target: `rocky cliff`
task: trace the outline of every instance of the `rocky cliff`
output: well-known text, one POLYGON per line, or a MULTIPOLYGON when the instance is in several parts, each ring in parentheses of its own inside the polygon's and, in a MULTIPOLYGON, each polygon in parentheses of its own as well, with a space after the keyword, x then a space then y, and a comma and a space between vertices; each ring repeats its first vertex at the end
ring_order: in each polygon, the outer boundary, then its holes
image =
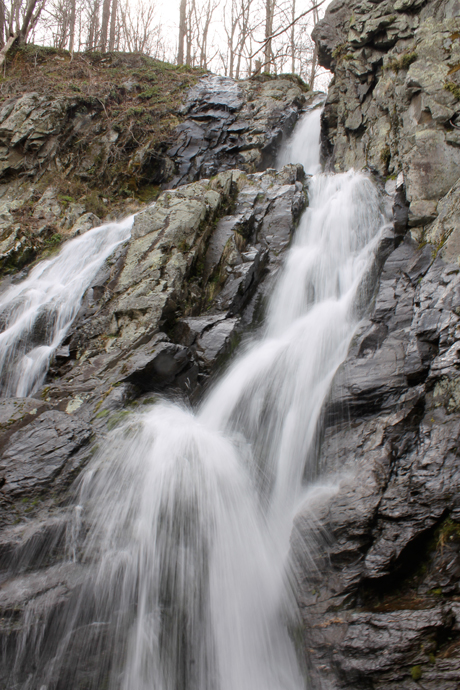
MULTIPOLYGON (((39 627, 45 632, 65 601, 80 586, 82 567, 68 564, 69 512, 65 507, 72 482, 92 456, 106 434, 132 412, 154 402, 158 393, 193 401, 199 397, 213 374, 222 367, 247 330, 257 327, 264 310, 265 297, 308 197, 303 167, 294 165, 252 173, 231 169, 237 161, 250 170, 274 160, 285 127, 289 130, 308 99, 297 85, 284 79, 239 84, 216 77, 205 77, 190 93, 183 110, 188 114, 179 128, 175 159, 181 180, 199 178, 205 167, 218 173, 210 179, 203 179, 162 192, 155 203, 135 215, 131 235, 104 264, 84 296, 81 309, 53 361, 45 384, 29 398, 4 398, 0 402, 0 576, 2 584, 0 592, 2 663, 0 687, 21 687, 34 665, 33 657, 20 651, 27 648, 39 627), (252 89, 263 94, 264 103, 256 107, 246 94, 252 89), (196 141, 198 126, 210 135, 196 141), (288 108, 279 109, 280 102, 287 93, 288 108), (256 111, 249 121, 248 108, 256 111)), ((52 316, 45 311, 34 327, 33 338, 42 343, 52 316)), ((94 217, 81 216, 71 234, 87 230, 94 217)), ((27 269, 4 280, 3 287, 21 279, 27 269)), ((77 669, 76 657, 68 657, 68 669, 77 669)), ((92 671, 85 666, 79 682, 92 671)))
POLYGON ((141 55, 92 53, 71 55, 66 51, 28 46, 13 53, 7 63, 0 96, 0 273, 12 273, 39 257, 49 255, 66 239, 105 220, 139 210, 146 202, 153 201, 164 187, 172 187, 235 168, 251 173, 262 170, 273 163, 282 140, 292 129, 301 110, 311 97, 303 83, 293 75, 278 79, 263 76, 239 82, 194 70, 162 63, 141 55))
POLYGON ((293 547, 299 574, 299 600, 303 612, 314 683, 329 688, 357 688, 454 690, 460 677, 460 412, 459 397, 460 181, 460 5, 456 0, 379 2, 334 0, 314 34, 322 64, 334 72, 323 116, 323 154, 334 170, 368 166, 394 196, 395 237, 389 240, 380 281, 371 307, 346 360, 337 375, 324 413, 320 457, 324 474, 333 480, 332 499, 308 506, 297 516, 293 547), (304 566, 305 542, 316 545, 317 572, 304 566))
MULTIPOLYGON (((315 31, 321 61, 335 73, 323 114, 323 158, 337 172, 353 166, 370 168, 393 204, 394 228, 381 241, 376 290, 348 356, 335 378, 318 435, 318 462, 327 487, 297 515, 292 541, 312 687, 395 690, 415 688, 455 690, 460 676, 460 503, 459 437, 460 427, 459 338, 460 296, 459 241, 460 12, 458 0, 334 1, 315 31)), ((282 136, 291 129, 301 109, 315 100, 292 79, 233 81, 190 74, 191 89, 160 148, 142 139, 142 146, 124 149, 133 193, 168 180, 173 187, 135 217, 132 237, 107 261, 85 295, 79 315, 56 357, 45 385, 34 397, 1 401, 1 505, 0 570, 4 584, 0 592, 3 688, 24 682, 35 661, 26 655, 14 672, 16 649, 27 649, 25 634, 46 635, 46 624, 81 581, 81 569, 64 560, 70 520, 65 509, 70 483, 94 452, 99 438, 132 411, 165 391, 195 400, 249 327, 256 329, 268 288, 308 195, 300 167, 262 171, 273 161, 282 136)), ((38 187, 42 159, 55 176, 63 174, 64 131, 78 141, 80 123, 99 123, 96 152, 89 169, 84 156, 73 165, 85 184, 103 162, 121 154, 117 145, 141 113, 129 113, 127 128, 117 131, 111 90, 73 111, 77 96, 66 94, 59 110, 48 117, 43 99, 23 89, 3 105, 4 157, 4 267, 18 266, 21 247, 43 250, 37 238, 84 231, 95 217, 79 217, 89 209, 61 197, 53 180, 38 187), (21 224, 15 220, 14 194, 36 224, 21 224)), ((129 109, 153 98, 139 69, 122 88, 136 100, 129 109)), ((96 57, 98 73, 117 68, 113 58, 96 57)))

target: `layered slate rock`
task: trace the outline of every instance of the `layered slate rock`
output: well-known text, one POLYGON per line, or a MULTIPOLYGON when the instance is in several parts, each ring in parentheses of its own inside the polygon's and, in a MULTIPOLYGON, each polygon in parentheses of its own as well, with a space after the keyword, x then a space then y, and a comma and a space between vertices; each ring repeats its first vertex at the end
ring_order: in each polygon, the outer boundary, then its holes
POLYGON ((36 513, 43 500, 46 506, 51 490, 65 500, 66 490, 95 447, 96 436, 111 428, 144 401, 151 402, 156 394, 197 398, 218 366, 224 363, 248 326, 257 324, 264 300, 307 199, 302 166, 291 165, 281 169, 247 175, 241 171, 231 171, 163 193, 155 204, 135 216, 131 238, 105 262, 84 296, 80 311, 62 346, 57 350, 46 384, 33 398, 4 400, 0 406, 0 521, 10 523, 21 518, 30 505, 36 513))
POLYGON ((413 688, 416 681, 429 690, 455 690, 460 673, 460 418, 459 265, 443 261, 432 244, 421 248, 407 235, 385 261, 373 308, 357 334, 348 357, 337 373, 325 410, 321 447, 322 483, 330 483, 325 495, 311 499, 297 516, 293 539, 293 551, 299 577, 299 600, 304 619, 313 674, 333 688, 413 688), (307 552, 316 563, 317 571, 304 561, 307 552))
POLYGON ((210 75, 201 79, 190 91, 181 113, 187 118, 177 129, 177 141, 168 153, 175 165, 176 174, 171 182, 172 186, 211 176, 223 170, 236 169, 252 172, 265 169, 274 164, 282 141, 290 134, 298 118, 302 108, 312 103, 317 94, 305 92, 305 88, 300 81, 288 76, 274 79, 267 75, 237 82, 232 79, 215 75, 210 75))
POLYGON ((393 194, 394 247, 384 263, 374 300, 334 381, 324 412, 319 461, 324 479, 296 517, 292 543, 299 585, 299 602, 305 623, 306 643, 314 682, 333 688, 398 690, 420 686, 429 690, 455 690, 460 676, 460 619, 459 596, 460 554, 460 471, 459 340, 460 220, 458 216, 459 149, 456 135, 460 111, 458 96, 460 8, 457 1, 377 3, 335 0, 314 32, 321 63, 333 69, 334 77, 323 114, 323 153, 337 171, 366 165, 385 178, 387 191, 393 194))
MULTIPOLYGON (((67 338, 57 352, 45 386, 32 397, 0 401, 0 640, 3 652, 0 685, 10 683, 15 662, 24 681, 34 662, 24 635, 37 630, 44 635, 69 598, 80 589, 85 566, 74 564, 77 537, 81 528, 78 506, 65 510, 75 493, 72 483, 103 441, 105 434, 131 414, 155 403, 159 395, 194 401, 236 346, 244 329, 257 326, 264 303, 300 215, 308 200, 302 166, 290 165, 282 169, 250 174, 234 170, 163 193, 155 204, 135 216, 131 238, 108 259, 85 294, 80 311, 67 338)), ((94 628, 83 624, 77 634, 87 639, 94 628)), ((77 671, 82 680, 91 672, 91 662, 77 671)), ((75 674, 75 657, 66 660, 75 674)))
POLYGON ((369 0, 336 0, 329 5, 325 17, 315 29, 313 36, 318 46, 320 62, 334 72, 323 116, 324 154, 332 156, 332 165, 337 171, 368 166, 386 176, 404 172, 409 208, 409 222, 415 236, 420 241, 424 227, 437 217, 439 200, 446 195, 457 182, 460 162, 460 42, 458 38, 460 27, 458 0, 409 0, 394 3, 387 0, 376 3, 369 0))
MULTIPOLYGON (((249 173, 260 171, 274 164, 281 142, 292 130, 301 112, 313 101, 315 96, 301 80, 288 75, 284 78, 262 76, 240 81, 208 74, 184 94, 184 104, 167 120, 166 128, 171 127, 170 120, 178 125, 171 129, 171 136, 139 142, 134 135, 127 145, 119 127, 107 113, 115 99, 123 109, 132 91, 136 93, 142 88, 136 82, 124 83, 103 99, 74 94, 63 94, 50 100, 49 95, 38 91, 16 92, 5 100, 0 109, 0 272, 21 268, 46 249, 101 223, 95 212, 104 217, 110 204, 119 214, 142 208, 138 200, 119 203, 100 195, 98 188, 77 201, 61 191, 62 184, 79 190, 85 182, 93 188, 99 176, 107 197, 112 197, 112 187, 105 174, 105 168, 114 171, 117 189, 123 179, 125 188, 122 198, 128 193, 138 192, 141 198, 152 198, 152 187, 175 187, 237 168, 249 173), (78 146, 78 156, 72 152, 78 146)), ((148 115, 144 107, 134 107, 126 111, 141 120, 148 115)), ((102 61, 102 70, 116 65, 118 59, 113 54, 102 61)), ((149 107, 148 118, 164 117, 149 107)), ((142 57, 131 56, 130 61, 144 62, 142 57)))

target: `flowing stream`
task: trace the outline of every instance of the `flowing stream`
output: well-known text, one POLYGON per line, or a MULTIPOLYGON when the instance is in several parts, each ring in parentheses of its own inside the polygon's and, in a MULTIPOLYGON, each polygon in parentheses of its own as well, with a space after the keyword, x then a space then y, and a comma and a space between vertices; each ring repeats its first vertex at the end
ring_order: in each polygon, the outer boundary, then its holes
POLYGON ((105 260, 112 254, 118 244, 129 239, 133 220, 132 216, 118 223, 110 223, 94 229, 66 243, 57 256, 39 263, 26 279, 11 287, 0 296, 0 397, 21 397, 31 395, 41 386, 48 370, 50 360, 64 338, 78 312, 83 295, 105 260))
MULTIPOLYGON (((376 187, 368 176, 353 171, 338 175, 314 174, 309 185, 310 206, 303 216, 271 298, 263 334, 242 352, 195 413, 172 402, 159 402, 144 414, 133 415, 124 426, 111 432, 80 480, 73 546, 78 543, 79 558, 88 570, 83 584, 65 611, 47 630, 57 643, 52 654, 41 653, 38 671, 25 688, 75 688, 84 664, 89 670, 85 688, 122 690, 301 690, 306 684, 292 638, 298 622, 288 561, 292 520, 305 495, 305 487, 315 475, 313 446, 322 407, 337 368, 344 359, 360 317, 357 300, 374 261, 379 232, 385 223, 376 187)), ((289 150, 294 163, 299 154, 315 173, 319 164, 319 111, 300 124, 307 150, 302 152, 302 140, 289 150)), ((121 237, 111 238, 114 244, 130 233, 127 220, 121 237)))

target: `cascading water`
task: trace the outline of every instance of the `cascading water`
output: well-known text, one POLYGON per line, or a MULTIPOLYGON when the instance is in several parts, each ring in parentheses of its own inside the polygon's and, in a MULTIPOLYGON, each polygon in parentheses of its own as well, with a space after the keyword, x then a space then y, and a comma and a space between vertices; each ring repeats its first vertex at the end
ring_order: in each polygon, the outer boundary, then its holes
POLYGON ((132 216, 121 222, 107 224, 91 230, 67 243, 56 257, 39 263, 25 280, 11 287, 0 297, 0 396, 5 397, 30 395, 41 385, 48 369, 51 358, 65 336, 79 309, 83 295, 105 260, 112 254, 116 246, 129 238, 133 220, 132 216))
MULTIPOLYGON (((38 669, 23 687, 59 690, 77 686, 82 664, 86 664, 85 687, 134 690, 300 690, 305 684, 289 631, 296 623, 296 611, 287 562, 293 517, 304 496, 304 479, 314 477, 313 444, 320 413, 334 374, 345 356, 360 317, 355 302, 374 259, 379 230, 385 223, 376 188, 368 176, 353 172, 340 175, 315 175, 309 185, 310 205, 304 216, 271 299, 263 336, 244 351, 207 397, 196 414, 171 402, 161 402, 110 434, 80 480, 78 522, 85 525, 70 547, 88 571, 83 584, 59 618, 28 634, 48 643, 37 643, 38 669)), ((30 646, 24 638, 21 649, 30 646)))
POLYGON ((321 169, 320 160, 320 149, 319 145, 320 135, 320 124, 322 108, 321 109, 322 99, 315 108, 304 115, 296 126, 292 135, 282 148, 278 157, 277 166, 279 168, 290 163, 298 163, 302 164, 306 173, 313 175, 319 173, 321 169))

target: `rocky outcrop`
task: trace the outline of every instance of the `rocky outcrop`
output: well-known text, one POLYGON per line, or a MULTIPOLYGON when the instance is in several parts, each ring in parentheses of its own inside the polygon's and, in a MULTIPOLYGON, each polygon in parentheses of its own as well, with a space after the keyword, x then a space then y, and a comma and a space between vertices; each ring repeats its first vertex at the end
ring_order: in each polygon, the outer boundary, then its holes
POLYGON ((237 82, 229 78, 209 74, 191 89, 182 111, 186 116, 186 121, 177 128, 178 142, 167 153, 175 162, 176 174, 172 181, 173 186, 215 174, 219 171, 236 168, 251 172, 273 166, 281 143, 292 130, 299 116, 300 108, 313 102, 315 93, 306 93, 301 81, 294 78, 273 78, 262 76, 237 82))
POLYGON ((323 116, 324 154, 332 156, 331 163, 336 170, 367 166, 385 176, 404 173, 409 204, 409 222, 414 236, 420 241, 425 227, 437 217, 439 202, 457 182, 460 162, 460 75, 459 5, 457 0, 382 2, 335 0, 314 32, 322 64, 332 69, 334 73, 323 116))
POLYGON ((457 2, 345 2, 335 0, 315 31, 321 62, 335 71, 323 117, 323 144, 337 170, 368 165, 386 180, 387 191, 394 194, 395 235, 391 252, 385 261, 376 293, 347 358, 336 375, 324 412, 320 446, 321 483, 297 516, 292 542, 313 682, 317 687, 390 690, 419 687, 429 690, 455 690, 460 672, 460 610, 459 605, 460 523, 459 288, 458 208, 459 150, 455 137, 460 108, 456 93, 459 40, 459 8, 457 2), (304 561, 308 552, 318 569, 304 561))
MULTIPOLYGON (((135 216, 131 238, 107 260, 85 295, 81 310, 52 364, 46 385, 33 397, 2 400, 0 407, 0 640, 2 647, 1 688, 24 682, 34 660, 26 653, 29 637, 41 627, 44 634, 71 594, 80 588, 85 566, 70 562, 74 531, 79 529, 71 511, 62 509, 69 499, 69 487, 111 429, 144 404, 152 404, 157 394, 195 400, 238 342, 244 329, 257 326, 266 295, 307 199, 303 167, 292 165, 252 175, 236 170, 164 192, 155 204, 135 216)), ((80 674, 92 672, 85 667, 80 674)))
POLYGON ((456 688, 460 666, 460 611, 457 604, 460 567, 460 473, 459 450, 460 421, 456 389, 458 378, 458 265, 447 264, 439 257, 433 258, 434 247, 420 248, 408 237, 390 255, 385 264, 373 310, 357 335, 351 352, 336 377, 325 412, 325 424, 321 454, 325 476, 330 475, 332 500, 307 508, 298 516, 294 550, 300 555, 304 549, 304 540, 319 520, 330 542, 317 553, 319 571, 301 584, 301 604, 307 625, 308 644, 316 669, 336 688, 410 688, 419 679, 425 688, 456 688))
POLYGON ((46 385, 34 398, 6 400, 2 403, 3 419, 0 497, 3 501, 2 520, 11 523, 16 517, 15 499, 33 500, 52 488, 63 490, 90 455, 92 436, 114 426, 127 413, 122 408, 130 401, 132 409, 156 393, 180 391, 187 397, 197 398, 211 374, 238 344, 243 329, 256 324, 263 298, 306 201, 302 166, 286 166, 283 170, 247 175, 241 171, 228 172, 163 193, 155 204, 135 216, 131 238, 109 258, 86 293, 81 310, 53 362, 46 385))
POLYGON ((302 110, 315 97, 299 79, 260 77, 238 82, 227 78, 199 73, 178 73, 146 57, 109 54, 101 61, 100 56, 76 57, 74 68, 69 55, 63 55, 40 56, 38 69, 62 69, 63 88, 50 100, 48 90, 30 90, 31 83, 5 85, 6 97, 0 99, 0 272, 14 272, 41 254, 52 251, 64 240, 82 231, 83 216, 91 213, 93 226, 105 218, 141 209, 143 202, 154 199, 162 188, 169 188, 212 176, 229 169, 240 169, 248 173, 264 170, 274 164, 281 141, 291 132, 302 110), (85 75, 88 70, 95 85, 88 93, 85 75), (167 96, 159 97, 160 88, 168 92, 167 96))

